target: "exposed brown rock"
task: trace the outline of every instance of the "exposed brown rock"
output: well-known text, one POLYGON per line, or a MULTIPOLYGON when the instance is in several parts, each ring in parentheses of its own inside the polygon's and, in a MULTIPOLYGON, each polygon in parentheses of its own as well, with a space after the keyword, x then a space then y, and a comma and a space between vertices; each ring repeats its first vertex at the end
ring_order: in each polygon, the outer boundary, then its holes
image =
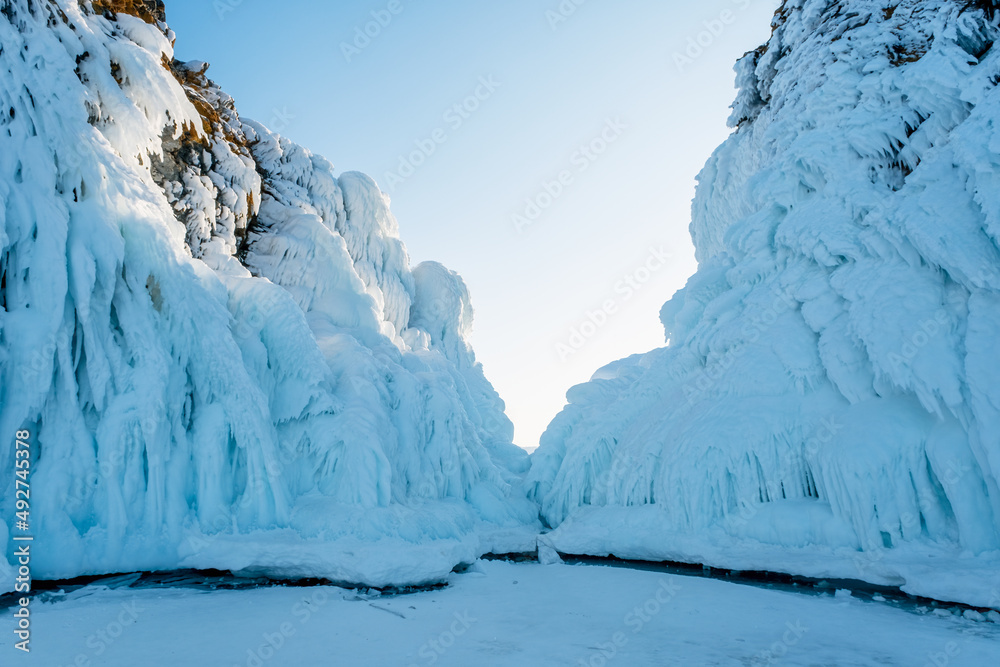
POLYGON ((174 127, 164 128, 162 156, 150 155, 152 176, 166 193, 178 219, 185 224, 188 231, 187 242, 193 256, 200 257, 200 245, 208 239, 200 223, 200 211, 189 204, 190 187, 199 187, 184 174, 208 177, 219 188, 211 191, 216 199, 216 214, 222 214, 226 208, 234 215, 233 239, 239 247, 245 243, 247 230, 256 216, 256 203, 259 199, 259 184, 256 188, 247 188, 245 182, 230 180, 224 187, 218 182, 234 178, 232 172, 224 176, 212 172, 217 168, 216 159, 225 154, 242 157, 245 163, 253 164, 251 153, 232 99, 205 75, 209 65, 204 63, 173 61, 164 56, 161 64, 178 80, 200 117, 201 127, 185 123, 179 136, 174 137, 174 127), (246 213, 238 212, 227 199, 225 190, 230 190, 246 199, 246 213))
POLYGON ((906 45, 897 43, 889 46, 889 58, 891 64, 898 67, 909 63, 916 62, 923 58, 929 50, 932 40, 925 44, 916 44, 906 45))
POLYGON ((772 29, 772 36, 781 27, 785 24, 788 18, 793 12, 794 8, 789 6, 788 0, 783 0, 780 6, 776 10, 772 19, 771 27, 772 29))
MULTIPOLYGON (((164 4, 162 0, 92 0, 92 7, 95 13, 110 12, 114 14, 122 13, 135 16, 151 24, 163 23, 166 21, 164 4)), ((84 5, 84 0, 80 2, 84 5)))
MULTIPOLYGON (((206 77, 207 63, 201 71, 188 68, 187 64, 176 59, 170 61, 164 56, 161 63, 180 83, 189 99, 201 117, 204 136, 200 140, 207 143, 207 138, 216 135, 222 135, 225 140, 242 148, 246 148, 246 140, 233 126, 237 125, 235 107, 232 100, 227 96, 212 82, 206 77)), ((184 128, 186 134, 191 130, 184 128)))

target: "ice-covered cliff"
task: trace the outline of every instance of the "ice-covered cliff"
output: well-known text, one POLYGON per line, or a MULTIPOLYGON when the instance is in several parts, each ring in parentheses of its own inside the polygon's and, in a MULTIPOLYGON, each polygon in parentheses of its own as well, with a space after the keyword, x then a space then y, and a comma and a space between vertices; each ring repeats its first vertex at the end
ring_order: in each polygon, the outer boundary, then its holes
MULTIPOLYGON (((0 0, 0 438, 0 553, 10 554, 13 535, 34 535, 32 574, 37 578, 164 568, 215 568, 322 577, 371 585, 403 585, 438 580, 457 564, 487 551, 519 548, 538 512, 519 489, 528 458, 511 443, 513 428, 466 340, 473 316, 468 292, 460 277, 434 262, 411 269, 386 198, 370 178, 353 172, 334 177, 332 164, 236 113, 233 100, 205 77, 205 63, 175 61, 161 1, 0 0), (15 434, 20 428, 31 432, 30 530, 15 529, 15 434)), ((11 590, 8 563, 0 556, 0 590, 11 590)))
POLYGON ((694 278, 661 311, 668 346, 611 364, 568 394, 569 406, 552 422, 533 458, 532 491, 554 531, 546 539, 560 551, 701 562, 726 567, 867 579, 923 594, 1000 607, 1000 90, 1000 14, 996 3, 947 0, 787 0, 775 16, 772 39, 739 61, 731 137, 716 151, 700 175, 691 228, 700 267, 694 278))

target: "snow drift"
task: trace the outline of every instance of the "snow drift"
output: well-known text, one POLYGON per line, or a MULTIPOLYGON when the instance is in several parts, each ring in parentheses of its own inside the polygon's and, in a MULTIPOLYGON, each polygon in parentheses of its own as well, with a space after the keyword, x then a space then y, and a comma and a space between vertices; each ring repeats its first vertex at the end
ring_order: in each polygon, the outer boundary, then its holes
POLYGON ((533 460, 531 491, 554 531, 544 539, 561 551, 710 563, 717 566, 856 578, 899 585, 912 592, 1000 607, 1000 200, 1000 49, 994 47, 1000 19, 995 3, 936 0, 787 0, 776 14, 771 41, 738 62, 732 136, 715 152, 700 175, 691 228, 700 270, 661 311, 668 346, 611 364, 568 394, 569 404, 549 427, 533 460))
MULTIPOLYGON (((23 428, 32 432, 31 523, 34 578, 57 578, 96 573, 190 567, 256 571, 278 576, 314 576, 369 585, 407 585, 439 580, 457 564, 491 550, 522 549, 538 512, 518 489, 528 458, 512 442, 513 428, 466 340, 473 316, 468 291, 459 276, 432 262, 411 270, 386 198, 370 178, 353 172, 334 177, 332 164, 236 113, 233 100, 205 77, 205 63, 176 61, 161 2, 1 0, 0 19, 0 430, 6 443, 0 450, 0 545, 9 556, 14 532, 14 432, 23 428)), ((0 557, 0 590, 11 590, 9 564, 0 557)))

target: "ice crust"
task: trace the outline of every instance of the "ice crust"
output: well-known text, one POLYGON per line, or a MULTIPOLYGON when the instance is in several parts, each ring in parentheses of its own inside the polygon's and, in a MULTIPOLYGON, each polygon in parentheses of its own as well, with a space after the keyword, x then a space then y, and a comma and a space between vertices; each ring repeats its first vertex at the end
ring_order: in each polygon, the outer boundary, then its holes
POLYGON ((553 420, 532 459, 531 492, 552 528, 545 541, 562 552, 705 562, 726 567, 799 572, 836 571, 842 576, 908 585, 1000 606, 1000 181, 1000 56, 996 15, 978 3, 944 1, 790 0, 778 12, 769 44, 745 56, 736 67, 739 92, 730 121, 735 130, 701 171, 691 225, 700 270, 661 310, 667 346, 614 363, 568 393, 568 406, 553 420), (954 586, 931 586, 927 572, 909 566, 933 556, 938 567, 965 579, 954 586))
MULTIPOLYGON (((0 23, 0 267, 4 285, 0 316, 0 431, 0 470, 13 472, 15 430, 30 429, 33 452, 31 512, 32 576, 49 579, 110 572, 197 567, 316 577, 372 586, 427 584, 486 551, 532 548, 537 511, 520 486, 528 455, 512 444, 513 427, 467 341, 473 318, 469 293, 459 276, 432 262, 412 269, 387 198, 370 178, 353 172, 335 176, 331 163, 238 114, 231 98, 205 77, 206 64, 175 62, 170 29, 123 13, 93 13, 88 3, 3 1, 0 23)), ((12 552, 14 474, 0 477, 0 554, 12 552)), ((8 562, 0 556, 0 592, 12 589, 8 562)))

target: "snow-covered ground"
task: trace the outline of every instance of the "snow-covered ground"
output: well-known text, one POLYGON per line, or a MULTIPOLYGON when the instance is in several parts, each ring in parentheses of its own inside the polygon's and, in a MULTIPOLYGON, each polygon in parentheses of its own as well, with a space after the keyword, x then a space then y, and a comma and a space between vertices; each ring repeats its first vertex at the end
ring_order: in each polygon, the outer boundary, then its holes
POLYGON ((32 655, 23 659, 12 650, 11 615, 4 612, 0 632, 0 652, 6 665, 196 666, 233 667, 348 665, 565 665, 569 666, 634 665, 818 665, 983 666, 1000 664, 1000 625, 937 611, 903 610, 886 603, 861 601, 845 592, 820 596, 777 591, 713 580, 607 567, 478 562, 469 573, 452 575, 448 588, 392 597, 334 588, 270 588, 240 591, 111 588, 96 584, 33 606, 32 655))
MULTIPOLYGON (((1000 552, 988 552, 977 556, 934 545, 915 545, 908 549, 876 549, 864 551, 847 548, 832 549, 820 544, 809 544, 798 547, 780 546, 749 538, 734 537, 717 526, 693 534, 669 530, 661 508, 652 505, 644 507, 587 507, 580 510, 556 529, 539 537, 539 544, 564 554, 608 556, 637 561, 658 562, 663 561, 706 565, 727 570, 784 573, 819 579, 825 578, 859 580, 877 585, 897 588, 910 595, 1000 610, 1000 552)), ((784 533, 798 529, 794 515, 765 507, 758 511, 760 522, 784 533)))

